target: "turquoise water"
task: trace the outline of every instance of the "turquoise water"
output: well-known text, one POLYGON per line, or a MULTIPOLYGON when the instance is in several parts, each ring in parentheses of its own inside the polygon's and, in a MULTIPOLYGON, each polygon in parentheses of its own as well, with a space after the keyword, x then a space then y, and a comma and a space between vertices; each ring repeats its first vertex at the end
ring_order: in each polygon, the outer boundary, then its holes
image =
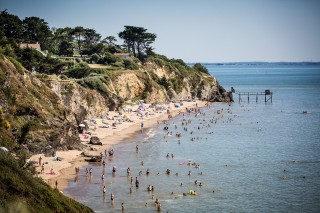
POLYGON ((93 168, 93 177, 90 179, 85 176, 83 167, 77 182, 70 180, 69 188, 65 190, 66 194, 91 207, 97 212, 121 212, 121 202, 125 205, 125 212, 156 212, 151 194, 160 200, 163 212, 320 212, 320 106, 320 66, 280 65, 238 66, 220 66, 209 64, 207 68, 227 90, 232 86, 238 91, 254 92, 269 89, 273 92, 273 102, 265 104, 264 97, 259 97, 258 104, 253 96, 248 104, 246 97, 239 103, 238 96, 234 96, 235 102, 230 105, 224 104, 215 104, 209 108, 201 109, 205 114, 178 116, 169 121, 169 132, 172 131, 173 135, 165 139, 164 123, 147 130, 142 134, 138 134, 130 141, 114 146, 115 156, 108 160, 105 168, 107 192, 104 199, 101 190, 102 183, 101 178, 103 166, 91 164, 87 166, 93 168), (134 181, 137 176, 141 184, 139 188, 132 186, 132 194, 128 193, 131 185, 126 175, 127 166, 131 168, 134 181), (200 169, 179 164, 191 160, 201 165, 200 169), (191 120, 187 127, 189 132, 183 131, 182 119, 191 120), (191 189, 198 191, 196 196, 182 196, 191 189), (179 139, 174 136, 177 132, 182 133, 181 144, 177 144, 179 139), (150 183, 156 190, 152 193, 146 190, 150 183), (113 206, 110 200, 111 191, 116 196, 113 206), (114 177, 111 171, 114 164, 118 169, 114 177), (195 180, 204 183, 202 187, 194 185, 195 180), (174 153, 174 158, 166 158, 167 153, 174 153), (134 147, 139 143, 139 151, 137 154, 134 147), (166 169, 172 170, 170 175, 165 174, 166 169), (213 119, 218 119, 216 124, 209 122, 213 119), (147 169, 150 169, 151 175, 145 175, 147 169), (217 114, 218 109, 223 109, 223 113, 217 114), (309 114, 301 114, 305 110, 309 114), (191 141, 192 136, 197 139, 191 141), (143 159, 144 165, 140 166, 143 159), (187 175, 190 170, 192 175, 187 175))

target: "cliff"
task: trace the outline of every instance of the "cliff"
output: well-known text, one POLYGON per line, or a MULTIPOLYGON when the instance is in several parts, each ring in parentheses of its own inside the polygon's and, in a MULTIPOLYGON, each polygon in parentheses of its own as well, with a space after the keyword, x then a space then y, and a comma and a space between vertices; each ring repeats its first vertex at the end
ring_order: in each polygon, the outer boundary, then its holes
POLYGON ((63 75, 34 74, 23 68, 14 58, 4 57, 0 58, 0 96, 1 122, 0 145, 16 151, 24 151, 28 153, 50 153, 54 150, 83 149, 77 134, 77 128, 82 120, 97 117, 105 117, 108 111, 123 107, 125 101, 130 100, 134 101, 143 99, 148 103, 165 103, 169 101, 178 101, 182 99, 198 98, 214 101, 232 101, 232 95, 224 90, 219 84, 216 78, 208 74, 196 70, 188 66, 180 60, 170 60, 162 56, 157 56, 149 59, 143 63, 138 63, 137 69, 133 70, 117 69, 98 69, 84 68, 64 71, 63 75))

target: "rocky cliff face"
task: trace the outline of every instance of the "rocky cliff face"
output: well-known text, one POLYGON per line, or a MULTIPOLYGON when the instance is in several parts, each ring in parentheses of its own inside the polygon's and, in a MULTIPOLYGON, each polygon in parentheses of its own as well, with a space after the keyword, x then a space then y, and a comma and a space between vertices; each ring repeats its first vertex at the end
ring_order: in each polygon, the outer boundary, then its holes
POLYGON ((77 125, 85 119, 105 117, 108 111, 116 109, 122 106, 125 100, 143 99, 150 103, 164 103, 168 101, 195 97, 215 101, 232 101, 232 96, 224 90, 213 76, 197 72, 185 66, 179 69, 180 64, 160 64, 152 60, 140 65, 138 70, 125 70, 113 71, 112 75, 99 76, 91 75, 86 78, 76 79, 62 79, 55 75, 33 74, 21 67, 18 62, 11 58, 1 58, 0 63, 0 96, 1 122, 8 122, 10 127, 1 126, 0 144, 11 149, 24 150, 34 153, 49 152, 53 150, 78 149, 82 148, 77 132, 77 125))

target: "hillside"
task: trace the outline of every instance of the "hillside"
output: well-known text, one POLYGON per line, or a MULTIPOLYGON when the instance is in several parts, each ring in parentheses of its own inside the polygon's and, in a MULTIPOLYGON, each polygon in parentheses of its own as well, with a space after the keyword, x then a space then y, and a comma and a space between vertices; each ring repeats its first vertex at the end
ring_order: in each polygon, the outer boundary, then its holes
POLYGON ((72 212, 76 213, 81 212, 93 212, 91 209, 61 194, 57 189, 53 189, 39 178, 34 178, 31 170, 29 170, 27 166, 21 167, 24 164, 21 160, 17 161, 8 153, 1 150, 0 151, 0 212, 19 212, 23 213, 42 212, 50 213, 51 212, 72 212))
POLYGON ((85 119, 89 119, 93 117, 105 117, 108 111, 122 108, 128 100, 134 101, 143 99, 148 103, 165 103, 169 101, 178 101, 182 99, 198 98, 214 101, 232 101, 232 94, 226 92, 214 77, 188 66, 181 60, 170 60, 162 56, 149 58, 145 63, 137 63, 135 70, 112 67, 112 69, 82 67, 63 71, 61 75, 53 75, 32 73, 22 67, 20 63, 13 58, 3 56, 0 60, 0 87, 2 130, 0 136, 0 146, 4 146, 15 152, 38 153, 50 153, 54 150, 83 149, 79 139, 77 126, 85 119))

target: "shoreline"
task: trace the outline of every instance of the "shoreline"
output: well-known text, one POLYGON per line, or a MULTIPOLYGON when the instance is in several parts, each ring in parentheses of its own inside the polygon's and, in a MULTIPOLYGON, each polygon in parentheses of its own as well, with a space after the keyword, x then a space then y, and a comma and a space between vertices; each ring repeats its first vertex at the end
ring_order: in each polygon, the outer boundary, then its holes
MULTIPOLYGON (((114 145, 121 143, 122 141, 130 139, 141 131, 141 121, 144 124, 143 129, 147 129, 152 127, 158 123, 158 121, 162 121, 169 120, 168 115, 175 116, 182 112, 185 112, 186 108, 201 108, 206 106, 207 101, 197 101, 195 102, 183 102, 183 105, 176 109, 173 103, 168 104, 170 112, 169 115, 165 110, 159 113, 154 113, 154 114, 142 119, 139 116, 130 114, 130 118, 134 121, 133 123, 125 122, 117 126, 117 128, 103 128, 98 126, 102 124, 102 119, 97 119, 97 123, 98 127, 95 126, 95 129, 92 129, 92 136, 97 136, 103 144, 101 145, 89 145, 97 150, 91 151, 85 151, 93 155, 98 155, 105 150, 109 150, 114 145)), ((38 162, 41 155, 41 163, 45 163, 44 174, 35 175, 41 178, 53 188, 55 187, 56 180, 58 183, 57 187, 61 192, 67 188, 70 180, 76 176, 75 167, 81 167, 90 163, 84 160, 87 159, 80 154, 84 151, 75 150, 69 150, 67 151, 57 151, 55 156, 62 158, 62 161, 53 161, 54 157, 45 157, 44 154, 39 154, 31 156, 30 160, 38 162), (53 175, 49 173, 52 168, 55 174, 53 175)), ((89 146, 88 143, 89 139, 86 139, 79 133, 80 139, 82 144, 89 146)), ((113 117, 118 115, 118 112, 110 111, 109 115, 113 117)), ((37 173, 41 171, 39 164, 36 168, 37 173)))

